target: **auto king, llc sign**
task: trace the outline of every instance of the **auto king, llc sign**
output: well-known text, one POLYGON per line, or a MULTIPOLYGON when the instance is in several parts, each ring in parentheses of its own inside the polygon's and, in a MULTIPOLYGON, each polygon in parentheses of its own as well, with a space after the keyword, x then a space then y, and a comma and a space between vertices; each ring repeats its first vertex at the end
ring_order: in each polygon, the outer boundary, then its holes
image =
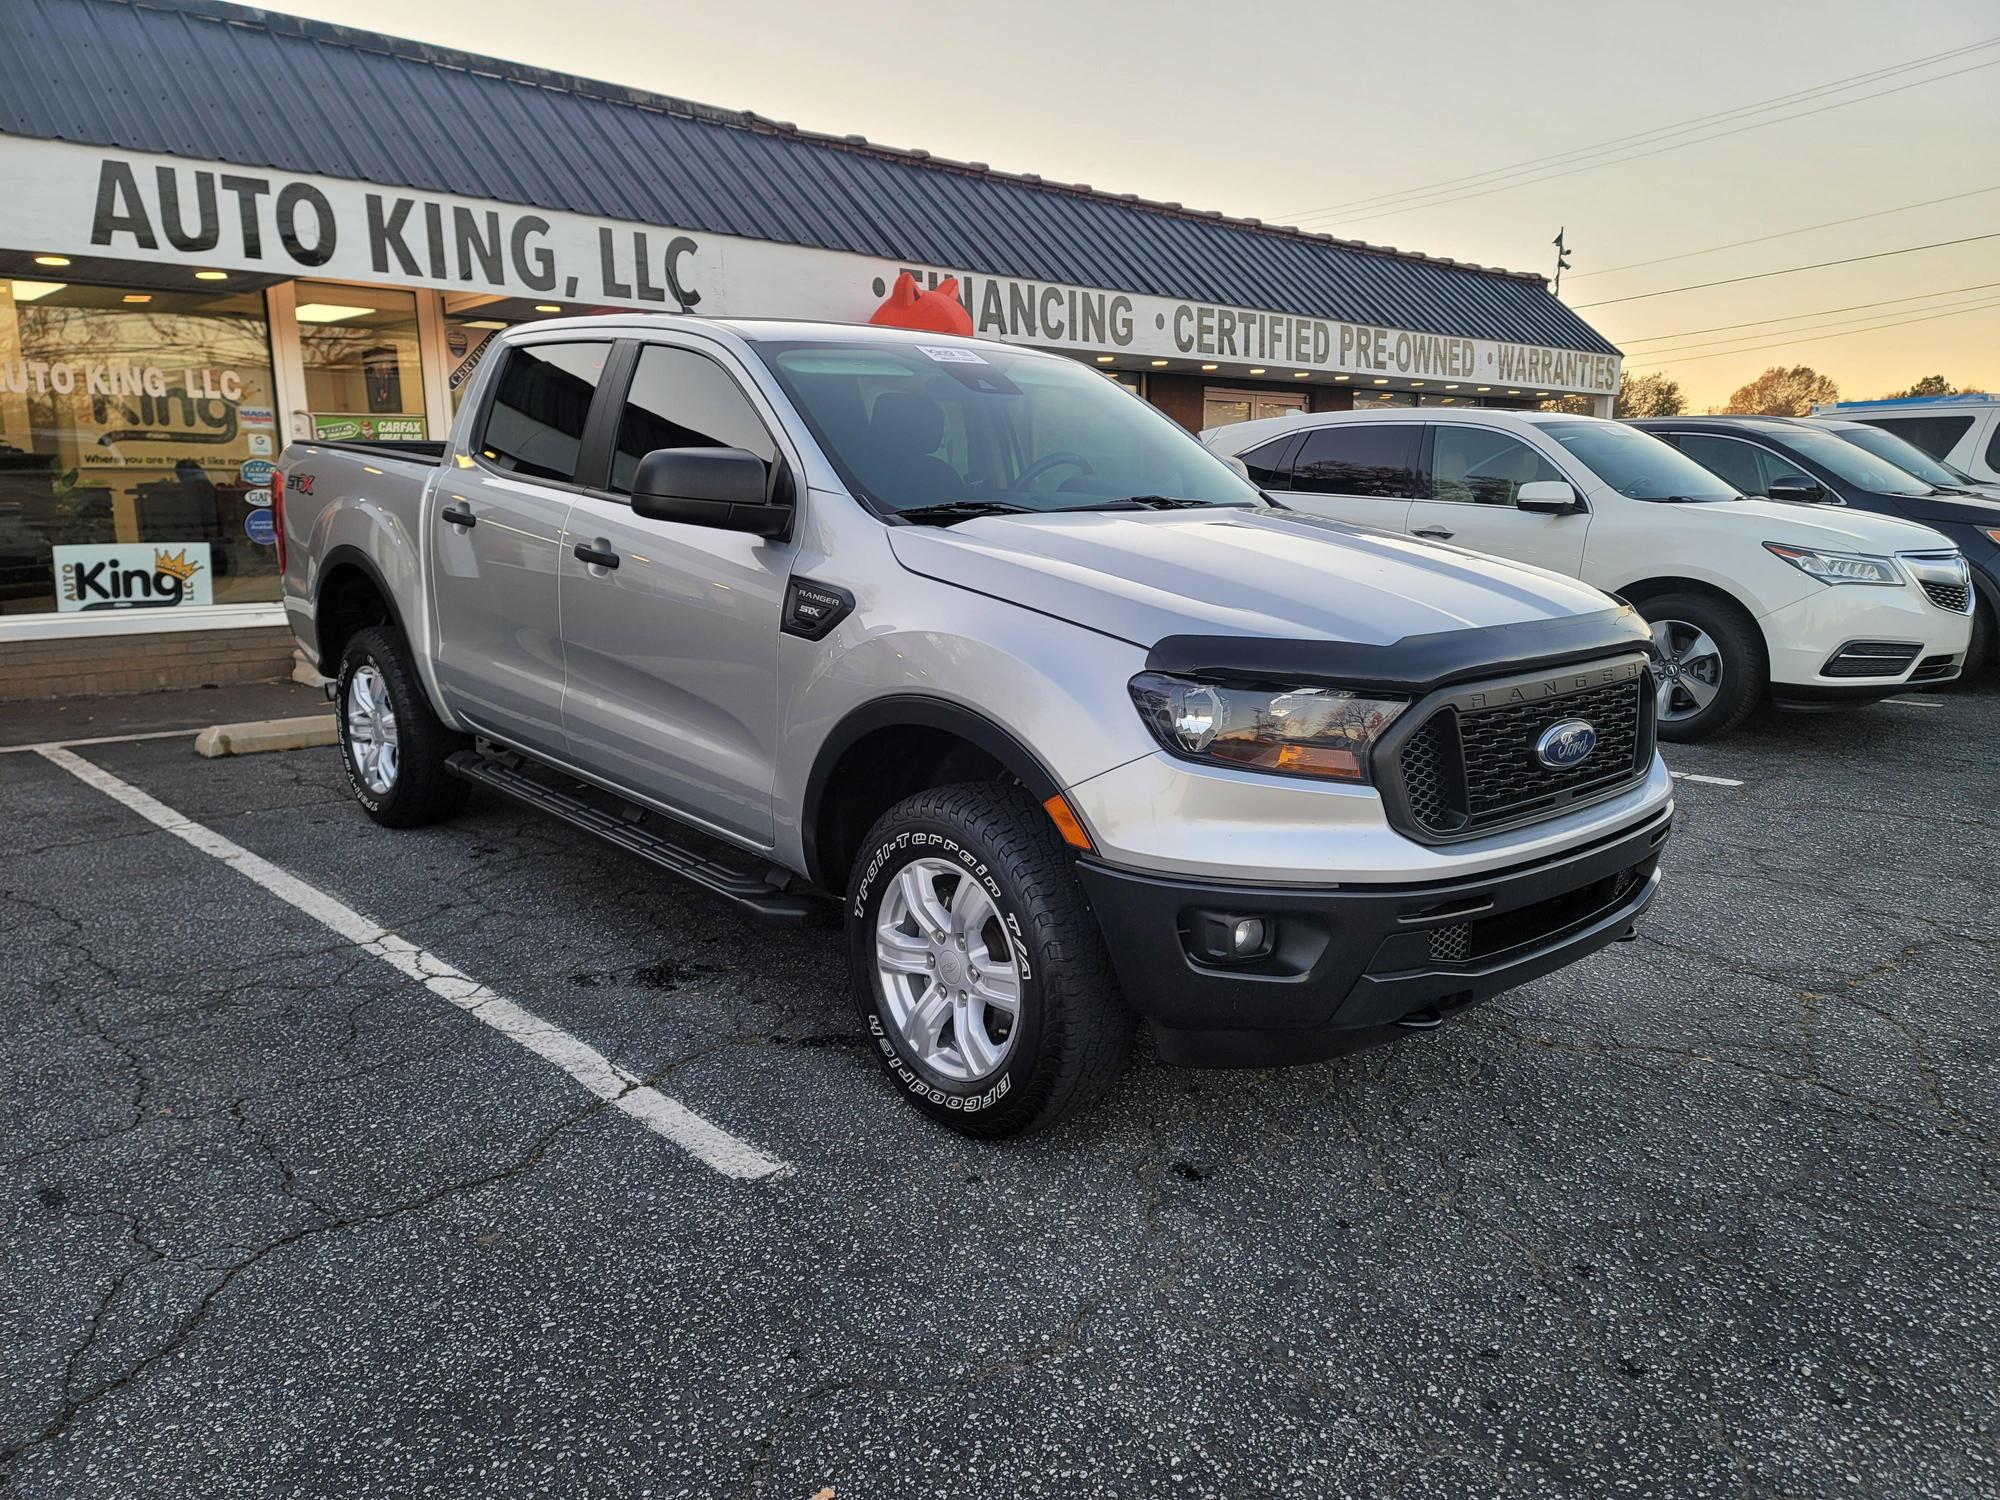
POLYGON ((900 269, 928 284, 955 275, 979 336, 1068 351, 1202 360, 1397 378, 1458 380, 1598 395, 1615 394, 1620 376, 1617 355, 1425 333, 1343 320, 986 274, 977 268, 907 265, 872 257, 349 181, 0 135, 0 201, 7 202, 11 248, 256 272, 469 291, 592 307, 627 307, 718 316, 792 317, 857 322, 867 319, 900 269))

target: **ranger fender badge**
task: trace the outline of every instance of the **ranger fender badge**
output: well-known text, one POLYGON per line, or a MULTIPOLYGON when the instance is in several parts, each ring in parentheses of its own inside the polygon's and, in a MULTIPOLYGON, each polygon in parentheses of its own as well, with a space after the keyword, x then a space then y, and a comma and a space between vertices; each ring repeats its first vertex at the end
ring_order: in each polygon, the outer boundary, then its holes
POLYGON ((781 627, 783 632, 810 640, 823 639, 855 608, 852 593, 838 587, 795 577, 787 583, 781 627))

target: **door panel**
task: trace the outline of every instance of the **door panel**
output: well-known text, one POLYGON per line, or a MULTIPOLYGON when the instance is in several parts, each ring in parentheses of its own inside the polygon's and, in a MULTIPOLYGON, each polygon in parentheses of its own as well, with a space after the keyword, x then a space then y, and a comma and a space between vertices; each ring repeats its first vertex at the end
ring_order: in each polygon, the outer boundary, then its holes
POLYGON ((1411 533, 1513 561, 1534 565, 1573 577, 1581 575, 1589 514, 1552 515, 1519 511, 1513 502, 1522 483, 1568 479, 1550 460, 1513 435, 1493 428, 1442 423, 1433 427, 1424 495, 1410 506, 1406 524, 1411 533))
POLYGON ((723 831, 767 847, 773 836, 771 797, 776 737, 776 656, 783 597, 794 549, 788 542, 636 516, 625 496, 640 458, 659 447, 742 447, 774 464, 779 452, 735 377, 708 356, 664 343, 641 346, 615 433, 607 488, 580 496, 568 519, 560 559, 560 590, 567 679, 562 714, 574 764, 723 831), (617 556, 615 569, 592 565, 574 554, 578 545, 617 556))
POLYGON ((565 661, 559 628, 558 570, 563 530, 574 495, 566 487, 579 461, 582 437, 611 343, 523 344, 507 351, 483 420, 478 456, 442 469, 427 519, 433 558, 431 591, 436 613, 438 679, 448 703, 471 725, 524 748, 562 755, 567 747, 560 720, 565 661), (469 526, 446 517, 470 517, 469 526))

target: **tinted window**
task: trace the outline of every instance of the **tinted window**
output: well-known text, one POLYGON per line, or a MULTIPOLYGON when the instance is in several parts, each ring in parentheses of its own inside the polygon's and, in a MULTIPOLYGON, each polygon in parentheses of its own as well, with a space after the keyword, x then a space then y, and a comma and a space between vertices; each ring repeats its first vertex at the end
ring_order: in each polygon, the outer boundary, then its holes
POLYGON ((1288 434, 1240 455, 1240 461, 1247 467, 1252 482, 1264 488, 1284 488, 1288 481, 1289 467, 1283 463, 1287 451, 1296 440, 1297 434, 1288 434))
POLYGON ((1929 454, 1903 438, 1883 428, 1861 425, 1833 429, 1839 437, 1887 461, 1934 486, 1950 488, 1960 482, 1961 476, 1948 469, 1929 454))
POLYGON ((1933 492, 1930 485, 1901 469, 1843 441, 1828 430, 1801 426, 1785 430, 1781 441, 1785 449, 1798 455, 1800 459, 1826 469, 1845 482, 1881 494, 1923 496, 1933 492))
POLYGON ((629 493, 640 460, 655 449, 686 447, 734 447, 750 451, 769 464, 777 458, 769 433, 732 375, 713 361, 689 350, 650 344, 641 350, 618 425, 609 488, 620 494, 629 493))
POLYGON ((1565 480, 1556 468, 1526 444, 1506 433, 1479 427, 1442 424, 1434 429, 1430 495, 1434 500, 1513 507, 1521 485, 1529 482, 1565 480))
POLYGON ((1415 452, 1419 433, 1418 423, 1374 426, 1330 426, 1311 429, 1292 469, 1291 490, 1384 498, 1404 498, 1412 496, 1415 452))
POLYGON ((611 344, 593 343, 524 345, 508 349, 488 411, 480 448, 481 457, 498 467, 528 477, 564 481, 575 478, 584 426, 611 344))
POLYGON ((1865 417, 1857 418, 1898 436, 1934 458, 1944 458, 1972 425, 1973 417, 1969 415, 1947 416, 1930 416, 1865 417))
POLYGON ((1765 492, 1766 483, 1756 449, 1738 440, 1696 434, 1682 434, 1675 439, 1679 447, 1694 460, 1725 480, 1741 494, 1760 495, 1765 492))

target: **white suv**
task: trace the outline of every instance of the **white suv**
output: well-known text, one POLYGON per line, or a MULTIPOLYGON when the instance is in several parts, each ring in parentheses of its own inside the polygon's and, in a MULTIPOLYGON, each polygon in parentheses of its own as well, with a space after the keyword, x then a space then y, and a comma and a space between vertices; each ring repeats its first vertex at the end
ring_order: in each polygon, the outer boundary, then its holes
POLYGON ((1286 507, 1471 549, 1581 579, 1631 602, 1649 622, 1662 659, 1658 705, 1659 734, 1668 740, 1697 740, 1733 728, 1767 695, 1785 707, 1818 707, 1879 699, 1914 683, 1943 683, 1959 675, 1970 636, 1970 616, 1933 602, 1968 584, 1966 560, 1950 542, 1927 526, 1852 510, 1746 498, 1668 444, 1615 422, 1562 414, 1442 407, 1316 414, 1235 424, 1202 434, 1210 449, 1243 462, 1255 481, 1286 507))

